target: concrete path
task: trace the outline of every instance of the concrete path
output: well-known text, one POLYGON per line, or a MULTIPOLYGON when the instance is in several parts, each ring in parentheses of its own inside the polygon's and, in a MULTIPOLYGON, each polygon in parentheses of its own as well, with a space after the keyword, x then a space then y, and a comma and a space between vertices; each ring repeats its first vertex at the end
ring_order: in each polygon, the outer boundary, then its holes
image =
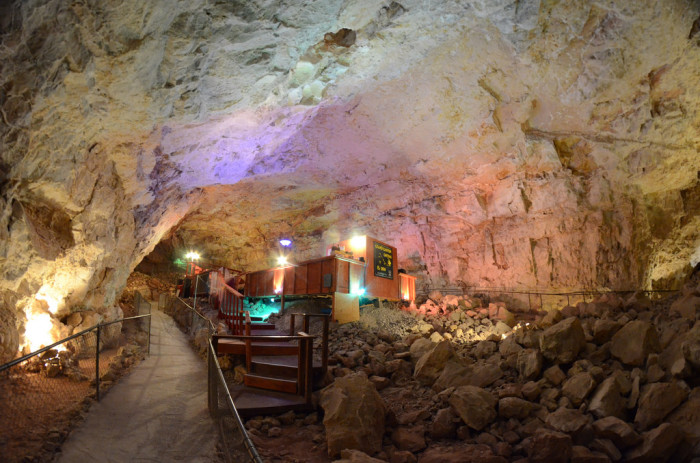
POLYGON ((218 434, 214 421, 209 416, 207 406, 207 378, 205 362, 194 353, 185 336, 170 317, 157 310, 152 311, 151 355, 135 367, 102 397, 101 401, 92 405, 84 422, 70 434, 63 446, 61 455, 57 460, 62 463, 95 462, 217 462, 216 449, 218 434))

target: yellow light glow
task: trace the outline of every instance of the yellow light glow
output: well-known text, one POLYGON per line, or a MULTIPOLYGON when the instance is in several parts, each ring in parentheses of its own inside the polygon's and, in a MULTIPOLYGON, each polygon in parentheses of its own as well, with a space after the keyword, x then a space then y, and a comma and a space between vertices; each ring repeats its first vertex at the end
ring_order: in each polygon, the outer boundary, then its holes
MULTIPOLYGON (((44 346, 50 345, 58 340, 52 334, 54 326, 52 318, 49 313, 36 312, 32 311, 29 307, 24 310, 28 321, 25 325, 25 343, 21 346, 21 350, 28 346, 30 352, 34 352, 44 346)), ((65 345, 60 345, 55 348, 59 351, 66 350, 65 345)))
POLYGON ((366 236, 353 236, 350 241, 350 245, 353 251, 360 251, 365 249, 366 241, 366 236))
POLYGON ((278 265, 282 266, 287 265, 288 261, 286 257, 287 256, 279 256, 277 259, 277 261, 278 265))
POLYGON ((191 251, 187 253, 185 257, 191 260, 197 260, 201 257, 200 256, 197 252, 191 251))
POLYGON ((46 302, 48 306, 50 314, 55 314, 58 310, 58 306, 59 302, 56 298, 49 295, 45 293, 43 295, 41 289, 38 294, 34 297, 38 300, 41 300, 46 302))

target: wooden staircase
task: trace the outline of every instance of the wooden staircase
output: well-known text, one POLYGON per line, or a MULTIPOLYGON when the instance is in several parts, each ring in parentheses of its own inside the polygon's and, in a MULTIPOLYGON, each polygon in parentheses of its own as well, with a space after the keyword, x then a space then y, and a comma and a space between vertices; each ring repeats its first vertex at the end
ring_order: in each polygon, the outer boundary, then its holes
POLYGON ((230 391, 238 412, 244 416, 279 413, 288 410, 298 410, 310 407, 314 384, 326 374, 328 362, 328 336, 329 316, 322 314, 291 314, 288 334, 283 334, 274 329, 274 325, 253 323, 246 311, 239 315, 244 323, 234 320, 233 326, 244 328, 242 334, 214 335, 212 341, 217 355, 228 354, 245 356, 247 373, 244 377, 243 385, 230 386, 230 391), (318 354, 314 360, 314 340, 318 337, 309 334, 311 318, 322 318, 323 328, 318 354), (296 317, 302 317, 302 330, 295 333, 296 317))

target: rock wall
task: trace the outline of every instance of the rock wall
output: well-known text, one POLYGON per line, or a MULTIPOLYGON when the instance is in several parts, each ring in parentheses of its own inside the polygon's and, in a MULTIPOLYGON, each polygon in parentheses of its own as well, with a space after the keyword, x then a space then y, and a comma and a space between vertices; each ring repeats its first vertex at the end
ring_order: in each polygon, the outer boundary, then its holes
POLYGON ((226 2, 160 0, 145 2, 35 0, 4 5, 0 15, 0 272, 0 360, 13 356, 22 342, 26 317, 49 312, 56 321, 82 307, 99 309, 112 306, 129 273, 169 232, 204 254, 238 268, 264 268, 280 234, 294 234, 297 258, 317 256, 327 241, 362 231, 399 245, 399 266, 420 275, 420 287, 468 286, 552 288, 672 286, 700 261, 698 157, 700 38, 692 26, 700 11, 693 1, 575 3, 563 1, 328 1, 306 5, 274 1, 226 2))

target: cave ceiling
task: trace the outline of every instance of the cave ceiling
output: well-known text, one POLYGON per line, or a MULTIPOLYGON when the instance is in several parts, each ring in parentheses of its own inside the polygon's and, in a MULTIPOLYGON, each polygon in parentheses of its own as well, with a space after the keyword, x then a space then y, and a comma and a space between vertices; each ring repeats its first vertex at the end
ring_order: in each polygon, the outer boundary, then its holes
POLYGON ((96 307, 113 304, 130 272, 164 238, 201 251, 206 257, 235 268, 254 269, 266 266, 280 236, 294 236, 296 259, 318 256, 329 242, 363 232, 397 245, 400 265, 418 276, 420 288, 460 286, 562 289, 672 287, 700 260, 700 132, 700 48, 693 24, 700 14, 697 2, 682 0, 663 2, 521 0, 380 2, 367 0, 327 1, 73 1, 43 0, 2 5, 0 81, 2 111, 0 173, 0 259, 5 311, 19 310, 37 298, 48 303, 53 313, 66 313, 78 304, 96 307))

